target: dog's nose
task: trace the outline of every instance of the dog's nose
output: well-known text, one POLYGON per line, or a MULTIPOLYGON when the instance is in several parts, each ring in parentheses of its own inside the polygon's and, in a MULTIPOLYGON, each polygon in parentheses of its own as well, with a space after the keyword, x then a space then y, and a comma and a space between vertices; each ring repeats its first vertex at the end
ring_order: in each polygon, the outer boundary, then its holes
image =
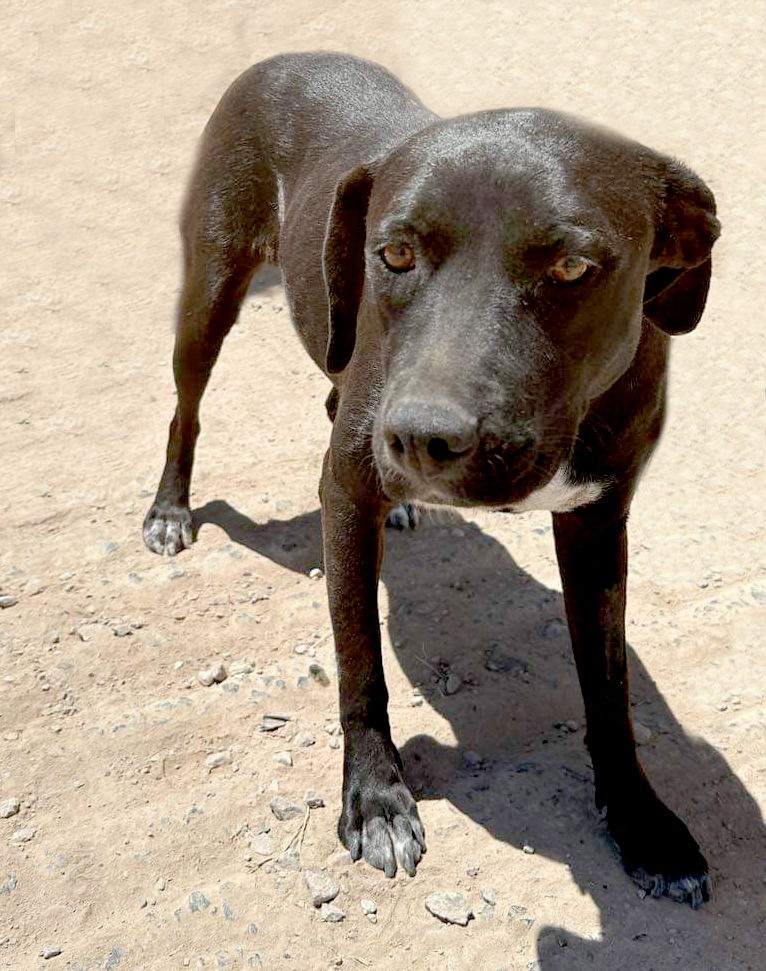
POLYGON ((470 456, 478 444, 478 423, 476 418, 456 403, 406 399, 396 403, 389 409, 383 429, 390 456, 395 464, 422 474, 434 476, 470 456))

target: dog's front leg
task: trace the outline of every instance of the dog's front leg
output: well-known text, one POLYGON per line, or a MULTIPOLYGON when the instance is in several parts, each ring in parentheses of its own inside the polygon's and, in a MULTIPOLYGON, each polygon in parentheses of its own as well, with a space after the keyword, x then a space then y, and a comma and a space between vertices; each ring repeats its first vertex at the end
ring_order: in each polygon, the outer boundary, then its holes
POLYGON ((335 638, 344 747, 343 807, 338 828, 340 838, 355 861, 361 857, 393 878, 399 864, 412 876, 425 848, 424 833, 414 800, 403 779, 400 756, 391 740, 387 708, 388 697, 382 664, 377 595, 378 578, 383 551, 383 526, 387 508, 355 478, 355 469, 344 468, 340 475, 334 465, 332 447, 326 455, 321 485, 322 514, 326 573, 330 608, 335 638))
POLYGON ((688 829, 656 796, 637 758, 630 712, 625 631, 625 605, 627 562, 627 504, 606 500, 566 514, 554 514, 554 532, 572 643, 586 710, 587 732, 586 740, 593 762, 597 805, 605 807, 608 827, 619 848, 626 870, 640 886, 656 896, 663 894, 680 901, 688 901, 694 908, 709 897, 710 889, 706 863, 688 829))

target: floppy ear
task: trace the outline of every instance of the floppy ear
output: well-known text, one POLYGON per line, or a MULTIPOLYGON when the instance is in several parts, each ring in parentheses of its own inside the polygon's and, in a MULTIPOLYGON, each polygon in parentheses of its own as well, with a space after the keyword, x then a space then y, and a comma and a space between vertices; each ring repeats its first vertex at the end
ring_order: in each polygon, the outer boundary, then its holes
POLYGON ((356 322, 365 277, 365 245, 367 208, 373 180, 370 171, 364 166, 351 171, 338 185, 329 218, 323 249, 323 269, 329 309, 329 328, 326 361, 328 373, 338 373, 346 367, 353 353, 356 335, 356 322))
POLYGON ((711 274, 711 248, 721 232, 713 195, 703 181, 678 162, 668 161, 665 174, 665 189, 658 216, 650 264, 653 269, 646 278, 644 297, 644 314, 657 326, 668 334, 679 334, 691 331, 698 323, 705 305, 711 274))

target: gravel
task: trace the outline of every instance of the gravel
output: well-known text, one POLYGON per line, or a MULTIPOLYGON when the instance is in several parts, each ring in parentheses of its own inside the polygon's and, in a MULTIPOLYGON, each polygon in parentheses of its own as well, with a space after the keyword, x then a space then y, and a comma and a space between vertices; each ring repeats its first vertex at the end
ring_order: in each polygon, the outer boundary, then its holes
POLYGON ((293 758, 290 751, 280 751, 273 755, 273 760, 279 764, 289 767, 293 767, 293 758))
POLYGON ((303 815, 304 811, 301 807, 280 796, 277 796, 270 801, 271 811, 278 820, 283 821, 298 817, 303 815))
POLYGON ((325 804, 322 796, 312 789, 307 789, 304 795, 304 803, 311 809, 323 808, 325 804))
POLYGON ((204 762, 210 771, 214 769, 231 763, 232 759, 230 750, 223 750, 209 755, 204 762))
POLYGON ((0 803, 0 818, 9 818, 17 814, 20 810, 20 798, 12 797, 0 803))
POLYGON ((312 900, 313 906, 318 908, 322 905, 330 902, 335 899, 340 891, 340 887, 326 870, 314 871, 316 870, 309 870, 304 873, 304 879, 312 900))
POLYGON ((469 903, 463 895, 457 892, 438 892, 430 895, 425 902, 425 906, 428 911, 444 923, 455 924, 465 927, 474 915, 469 903))
POLYGON ((369 899, 362 899, 360 902, 362 913, 366 915, 373 915, 377 913, 377 904, 373 901, 369 899))
POLYGON ((316 743, 315 737, 311 734, 307 732, 298 732, 293 739, 294 744, 299 747, 304 748, 312 746, 316 743))
POLYGON ((346 917, 346 913, 331 904, 325 903, 320 907, 320 916, 323 921, 328 922, 342 922, 346 917))
POLYGON ((40 955, 43 959, 47 960, 56 956, 60 955, 62 951, 61 947, 56 946, 50 946, 44 947, 40 953, 40 955))
POLYGON ((227 676, 227 671, 223 664, 219 664, 199 671, 197 677, 200 683, 205 686, 210 686, 216 683, 220 683, 226 680, 227 676))
POLYGON ((32 828, 22 828, 13 832, 10 838, 11 842, 17 844, 22 844, 30 841, 36 836, 36 830, 32 828))
POLYGON ((330 680, 322 665, 316 662, 310 664, 309 669, 309 675, 314 681, 324 687, 329 686, 330 680))

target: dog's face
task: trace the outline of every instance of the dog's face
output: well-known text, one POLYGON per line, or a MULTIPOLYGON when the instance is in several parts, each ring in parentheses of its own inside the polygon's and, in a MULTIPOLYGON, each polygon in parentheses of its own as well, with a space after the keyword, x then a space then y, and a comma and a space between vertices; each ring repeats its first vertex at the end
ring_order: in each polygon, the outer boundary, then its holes
MULTIPOLYGON (((437 124, 413 137, 371 170, 353 174, 339 190, 324 251, 332 320, 328 365, 337 371, 349 361, 355 338, 364 346, 365 368, 374 357, 376 402, 371 436, 376 465, 388 495, 440 502, 506 505, 518 502, 548 482, 571 454, 581 421, 592 403, 626 371, 637 349, 652 276, 665 274, 656 286, 664 300, 690 267, 705 263, 717 231, 710 194, 695 177, 645 148, 547 111, 492 112, 437 124), (349 314, 356 312, 359 334, 349 336, 349 314), (333 249, 333 233, 343 232, 342 252, 333 249), (362 232, 354 231, 351 213, 364 218, 362 232)), ((669 330, 693 327, 702 308, 687 302, 676 320, 654 321, 669 330)), ((694 292, 707 286, 709 264, 694 292)))

